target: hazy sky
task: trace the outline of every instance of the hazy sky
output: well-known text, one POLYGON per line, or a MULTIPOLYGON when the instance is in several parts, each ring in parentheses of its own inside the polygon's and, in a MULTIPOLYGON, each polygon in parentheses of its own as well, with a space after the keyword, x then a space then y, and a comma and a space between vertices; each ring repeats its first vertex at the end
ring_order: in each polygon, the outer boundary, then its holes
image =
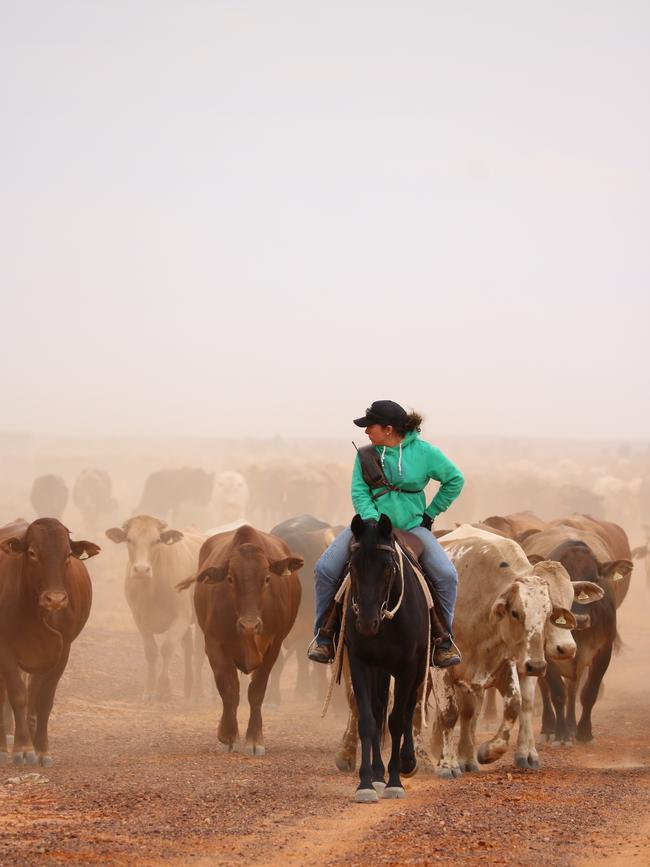
POLYGON ((351 419, 374 399, 389 397, 426 413, 429 433, 650 437, 650 5, 647 0, 390 2, 129 0, 2 0, 0 35, 2 357, 6 381, 0 408, 0 429, 54 433, 221 434, 349 436, 351 419))

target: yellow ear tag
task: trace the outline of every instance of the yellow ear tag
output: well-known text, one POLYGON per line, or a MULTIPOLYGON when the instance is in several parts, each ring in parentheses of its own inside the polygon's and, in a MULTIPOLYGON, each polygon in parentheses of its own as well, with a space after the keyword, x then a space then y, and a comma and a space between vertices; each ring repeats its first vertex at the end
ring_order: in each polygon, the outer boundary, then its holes
POLYGON ((563 616, 559 616, 561 617, 556 618, 554 622, 558 625, 566 625, 567 621, 566 620, 563 616))
POLYGON ((618 572, 617 572, 612 576, 611 580, 614 582, 623 580, 623 575, 622 575, 618 572))
POLYGON ((282 576, 289 576, 292 574, 290 570, 288 568, 283 571, 282 576))
POLYGON ((583 589, 577 597, 576 596, 577 601, 581 601, 588 600, 589 598, 588 594, 587 594, 583 589))

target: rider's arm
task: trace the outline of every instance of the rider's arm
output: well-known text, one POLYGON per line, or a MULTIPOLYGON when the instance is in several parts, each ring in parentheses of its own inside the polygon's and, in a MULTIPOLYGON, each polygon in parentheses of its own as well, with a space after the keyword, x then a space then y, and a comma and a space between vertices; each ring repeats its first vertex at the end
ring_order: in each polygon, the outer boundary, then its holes
POLYGON ((429 446, 430 450, 428 475, 431 479, 441 482, 440 487, 425 512, 433 519, 439 514, 447 510, 460 493, 464 484, 464 477, 460 471, 440 450, 433 446, 429 446))
POLYGON ((352 477, 351 490, 352 500, 356 513, 360 515, 364 520, 373 519, 378 520, 379 513, 375 503, 372 499, 370 489, 363 478, 360 459, 356 457, 352 477))

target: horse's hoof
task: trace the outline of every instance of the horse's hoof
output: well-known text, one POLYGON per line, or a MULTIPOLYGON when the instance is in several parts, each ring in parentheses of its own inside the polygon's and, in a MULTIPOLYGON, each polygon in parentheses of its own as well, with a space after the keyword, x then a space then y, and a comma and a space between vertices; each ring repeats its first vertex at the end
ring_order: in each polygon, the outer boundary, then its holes
POLYGON ((401 799, 405 797, 405 793, 404 789, 400 786, 395 786, 391 787, 387 787, 384 789, 383 796, 384 799, 401 799))
POLYGON ((381 795, 385 789, 387 784, 383 781, 373 781, 373 787, 378 794, 381 795))
POLYGON ((357 789, 355 793, 355 797, 354 799, 356 803, 373 803, 378 802, 379 798, 377 791, 373 788, 371 789, 367 789, 357 789))
POLYGON ((355 757, 350 757, 338 752, 335 757, 335 760, 338 770, 345 773, 354 771, 356 766, 356 761, 355 757))
POLYGON ((407 764, 400 767, 400 775, 409 778, 413 776, 417 773, 418 767, 417 760, 413 758, 413 761, 407 764))
POLYGON ((53 766, 54 762, 53 758, 49 755, 41 755, 39 758, 39 764, 43 767, 48 768, 53 766))

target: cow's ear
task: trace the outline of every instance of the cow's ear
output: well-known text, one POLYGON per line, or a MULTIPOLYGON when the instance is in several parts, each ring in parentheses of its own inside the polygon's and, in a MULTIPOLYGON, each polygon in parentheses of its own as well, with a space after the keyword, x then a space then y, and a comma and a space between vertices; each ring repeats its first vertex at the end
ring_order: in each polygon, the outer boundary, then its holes
POLYGON ((100 553, 101 549, 99 546, 92 542, 84 540, 79 541, 71 541, 70 544, 72 554, 76 559, 83 560, 88 559, 100 553))
POLYGON ((221 565, 216 567, 214 566, 209 567, 201 571, 196 577, 196 582, 203 584, 214 584, 222 582, 227 577, 228 571, 228 565, 221 565))
POLYGON ((636 547, 631 552, 632 559, 640 559, 645 558, 648 554, 648 550, 649 546, 647 544, 642 546, 636 547))
POLYGON ((352 520, 350 527, 354 537, 358 541, 360 541, 361 536, 363 533, 365 527, 365 523, 359 514, 355 514, 352 520))
POLYGON ((1 550, 10 557, 15 558, 21 557, 25 553, 26 547, 26 540, 15 537, 10 537, 0 542, 0 550, 1 550))
POLYGON ((622 580, 630 575, 633 570, 633 564, 631 560, 623 559, 605 562, 599 565, 599 572, 601 576, 615 582, 622 580))
POLYGON ((507 608, 508 598, 507 594, 502 594, 494 603, 490 612, 490 622, 494 623, 504 618, 507 612, 507 608))
POLYGON ((536 554, 526 554, 528 560, 531 565, 535 565, 546 560, 543 556, 536 554))
POLYGON ((381 513, 379 518, 378 525, 379 532, 381 536, 387 539, 391 538, 393 530, 393 526, 391 521, 389 517, 385 514, 381 513))
POLYGON ((170 530, 165 530, 160 533, 160 538, 163 543, 167 545, 171 545, 178 542, 184 538, 183 532, 173 529, 168 529, 170 530))
POLYGON ((125 530, 122 528, 114 527, 106 530, 105 533, 108 539, 115 543, 122 543, 126 541, 127 537, 125 530))
POLYGON ((585 580, 571 581, 574 593, 574 600, 579 603, 585 605, 598 601, 603 598, 604 594, 603 589, 593 582, 585 580))
POLYGON ((574 615, 567 609, 558 606, 554 606, 550 617, 551 621, 555 626, 566 629, 575 629, 577 626, 577 622, 574 615))
POLYGON ((293 555, 277 561, 271 562, 269 567, 271 572, 277 575, 288 576, 300 570, 304 565, 304 558, 293 555))

